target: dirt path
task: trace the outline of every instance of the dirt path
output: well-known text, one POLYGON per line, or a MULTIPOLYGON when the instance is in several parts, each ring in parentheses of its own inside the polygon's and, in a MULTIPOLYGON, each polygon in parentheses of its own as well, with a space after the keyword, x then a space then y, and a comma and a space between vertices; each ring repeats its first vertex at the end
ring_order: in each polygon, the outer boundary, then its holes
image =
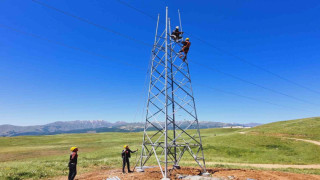
MULTIPOLYGON (((212 168, 207 171, 213 175, 211 176, 221 179, 245 180, 249 179, 262 180, 320 180, 320 175, 311 175, 290 173, 271 171, 252 170, 234 169, 212 168)), ((143 173, 137 173, 137 172, 126 174, 122 174, 121 169, 100 170, 79 175, 75 178, 78 180, 102 180, 108 178, 114 177, 118 177, 122 180, 158 180, 162 178, 159 168, 151 168, 153 169, 148 169, 143 173)), ((195 168, 186 168, 188 167, 173 171, 169 179, 176 179, 180 175, 199 175, 201 169, 195 168)), ((54 178, 60 180, 65 180, 67 177, 62 177, 60 178, 54 178)))
POLYGON ((290 139, 297 140, 298 141, 302 141, 314 144, 320 146, 320 142, 319 141, 311 140, 304 139, 292 138, 287 138, 290 139))

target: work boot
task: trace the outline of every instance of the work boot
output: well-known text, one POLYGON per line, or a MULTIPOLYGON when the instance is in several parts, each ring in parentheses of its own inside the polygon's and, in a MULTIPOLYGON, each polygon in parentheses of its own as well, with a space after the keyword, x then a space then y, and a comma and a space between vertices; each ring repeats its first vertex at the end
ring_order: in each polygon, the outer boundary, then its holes
POLYGON ((183 59, 183 62, 185 62, 186 58, 185 56, 183 59))

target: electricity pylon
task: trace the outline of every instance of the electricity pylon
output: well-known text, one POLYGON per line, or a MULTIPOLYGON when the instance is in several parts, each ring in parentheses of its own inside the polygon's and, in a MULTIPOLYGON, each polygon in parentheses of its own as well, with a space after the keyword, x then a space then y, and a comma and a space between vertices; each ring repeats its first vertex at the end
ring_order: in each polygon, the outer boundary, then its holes
MULTIPOLYGON (((179 164, 185 152, 188 152, 205 173, 206 171, 205 162, 196 109, 192 88, 190 75, 189 71, 188 60, 183 61, 179 56, 179 52, 181 48, 181 44, 170 37, 171 33, 170 20, 168 17, 168 9, 166 6, 166 13, 165 30, 158 36, 159 16, 157 23, 154 45, 152 51, 150 77, 147 106, 146 115, 141 155, 137 162, 137 170, 143 171, 143 167, 153 155, 156 160, 164 178, 168 178, 168 170, 172 165, 172 168, 180 168, 179 164)), ((180 27, 181 29, 181 20, 180 27)), ((180 12, 179 17, 180 20, 180 12)))

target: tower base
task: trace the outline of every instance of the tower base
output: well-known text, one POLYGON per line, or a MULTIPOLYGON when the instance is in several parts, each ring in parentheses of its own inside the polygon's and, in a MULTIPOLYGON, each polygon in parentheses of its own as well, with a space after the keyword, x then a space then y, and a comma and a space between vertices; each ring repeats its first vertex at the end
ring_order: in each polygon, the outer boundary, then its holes
POLYGON ((207 172, 206 172, 202 174, 202 176, 207 177, 211 176, 211 174, 207 172))
POLYGON ((136 172, 144 172, 144 169, 141 167, 136 167, 136 172))

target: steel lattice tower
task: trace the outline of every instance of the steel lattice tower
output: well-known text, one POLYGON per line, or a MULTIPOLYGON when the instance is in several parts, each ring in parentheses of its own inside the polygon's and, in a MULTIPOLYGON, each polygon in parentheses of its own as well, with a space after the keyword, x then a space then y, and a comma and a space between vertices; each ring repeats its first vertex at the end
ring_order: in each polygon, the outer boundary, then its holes
MULTIPOLYGON (((152 51, 150 77, 148 96, 145 125, 143 138, 141 155, 137 162, 138 168, 141 171, 151 156, 155 156, 156 160, 164 178, 168 178, 168 170, 170 167, 179 168, 179 163, 185 152, 188 152, 203 170, 206 173, 205 161, 199 128, 197 115, 189 71, 188 60, 184 62, 179 56, 179 51, 182 45, 170 38, 171 33, 170 20, 168 17, 168 9, 166 6, 166 15, 165 30, 158 36, 159 19, 158 15, 158 19, 154 44, 152 51)), ((179 17, 180 20, 180 12, 179 17)), ((180 25, 181 28, 181 20, 180 25)))

